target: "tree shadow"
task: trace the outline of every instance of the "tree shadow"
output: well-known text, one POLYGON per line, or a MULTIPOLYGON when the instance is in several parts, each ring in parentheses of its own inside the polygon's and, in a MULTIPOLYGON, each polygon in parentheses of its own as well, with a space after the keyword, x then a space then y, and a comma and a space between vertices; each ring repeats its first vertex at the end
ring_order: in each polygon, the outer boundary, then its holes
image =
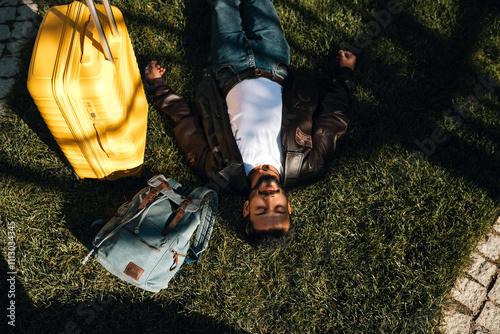
MULTIPOLYGON (((4 323, 14 320, 15 327, 9 325, 5 327, 9 333, 134 333, 243 333, 208 316, 196 313, 191 313, 177 301, 171 300, 163 293, 156 294, 154 299, 148 299, 141 301, 133 300, 121 291, 112 292, 104 290, 96 295, 89 296, 83 301, 78 303, 71 300, 65 302, 57 301, 49 302, 47 306, 35 306, 24 288, 20 274, 12 274, 3 256, 0 260, 0 267, 3 281, 9 280, 9 284, 2 284, 0 290, 3 297, 2 308, 15 317, 3 318, 4 323), (128 321, 122 321, 125 313, 128 321), (15 311, 6 310, 10 307, 15 311), (14 307, 10 306, 13 302, 14 307)), ((146 298, 150 298, 153 294, 140 291, 146 298)), ((78 291, 73 293, 74 298, 86 292, 78 291)))
MULTIPOLYGON (((360 86, 369 90, 373 96, 362 96, 355 91, 350 133, 340 149, 342 155, 372 154, 385 145, 401 144, 410 152, 419 149, 414 140, 431 139, 433 130, 439 127, 445 110, 450 109, 455 98, 474 95, 475 79, 478 70, 469 64, 474 51, 470 48, 486 27, 475 24, 482 21, 485 12, 499 8, 496 1, 459 2, 461 16, 449 38, 423 26, 413 17, 403 12, 360 54, 356 74, 360 86), (408 57, 389 65, 385 63, 385 55, 377 49, 377 43, 390 43, 408 57)), ((84 332, 101 331, 143 332, 145 328, 153 331, 217 333, 235 331, 231 327, 220 323, 209 317, 197 314, 188 315, 181 302, 159 303, 152 300, 141 302, 114 295, 104 307, 103 300, 98 299, 78 304, 54 302, 47 307, 34 306, 27 292, 19 283, 20 330, 44 332, 46 328, 57 332, 73 332, 79 328, 84 332), (119 311, 130 320, 120 322, 111 316, 119 311), (59 319, 54 324, 54 313, 59 319)), ((130 199, 144 184, 143 180, 125 179, 112 182, 92 180, 77 182, 65 173, 60 181, 54 176, 19 164, 5 163, 1 170, 18 180, 19 184, 30 183, 63 193, 67 200, 61 211, 70 232, 85 246, 91 239, 89 225, 92 220, 99 218, 102 212, 115 210, 122 202, 130 199)), ((443 143, 439 143, 427 159, 456 173, 487 192, 497 201, 500 195, 500 163, 498 156, 486 151, 453 132, 447 132, 448 139, 443 143)), ((206 64, 209 46, 209 17, 206 2, 201 0, 186 0, 186 30, 173 30, 182 37, 187 52, 181 62, 182 68, 188 68, 189 86, 185 91, 194 90, 196 76, 206 64)), ((35 107, 26 89, 25 82, 22 78, 15 84, 15 94, 9 102, 15 112, 60 159, 65 160, 63 155, 35 107)), ((464 125, 494 142, 499 142, 500 130, 473 117, 464 120, 464 125)), ((225 222, 235 221, 240 206, 234 197, 225 197, 221 202, 220 215, 225 222)), ((320 53, 309 56, 316 67, 328 76, 335 70, 331 60, 337 50, 331 50, 326 56, 320 53)), ((26 50, 22 63, 20 77, 26 78, 31 50, 26 50)), ((500 110, 498 103, 493 98, 479 103, 494 112, 500 110)), ((154 24, 142 16, 134 17, 130 14, 125 18, 135 24, 154 24)), ((139 62, 145 64, 153 57, 166 57, 159 53, 153 55, 140 53, 137 57, 139 62)), ((304 12, 313 24, 322 20, 304 8, 304 12)), ((293 38, 289 43, 298 52, 306 52, 293 38)), ((160 30, 178 28, 162 26, 158 21, 153 28, 160 30)), ((5 261, 0 258, 0 268, 7 273, 5 261)), ((297 11, 303 11, 299 4, 293 3, 297 11)), ((379 8, 385 7, 385 2, 379 1, 379 8)), ((243 236, 241 230, 237 230, 238 236, 243 236)), ((227 228, 235 228, 229 223, 227 228)))
MULTIPOLYGON (((387 73, 384 68, 377 66, 363 68, 366 79, 360 84, 369 86, 377 100, 387 102, 387 108, 376 108, 376 117, 370 117, 371 126, 383 130, 376 142, 363 135, 364 130, 356 133, 363 137, 356 140, 367 143, 364 150, 370 151, 381 145, 400 142, 410 151, 420 150, 417 141, 433 140, 433 131, 442 127, 444 112, 453 108, 453 100, 475 97, 476 75, 485 75, 476 71, 471 64, 474 51, 473 45, 486 27, 476 23, 482 22, 485 9, 471 3, 461 2, 456 23, 448 37, 441 35, 417 22, 415 18, 403 12, 393 23, 388 34, 391 41, 400 50, 410 55, 408 62, 411 67, 391 68, 387 73), (384 90, 384 86, 377 83, 381 81, 393 81, 399 72, 414 70, 413 80, 399 81, 397 88, 403 92, 405 96, 398 96, 398 92, 384 90), (406 110, 397 112, 398 106, 403 106, 406 110), (400 37, 390 36, 397 33, 400 37), (391 119, 390 123, 385 121, 391 119)), ((436 149, 430 154, 423 152, 429 160, 453 171, 488 192, 491 197, 498 200, 500 195, 500 172, 498 167, 500 163, 498 156, 487 154, 479 147, 463 138, 454 131, 443 131, 448 139, 441 143, 435 143, 436 149)), ((463 126, 468 130, 493 142, 500 134, 500 130, 487 125, 473 117, 469 119, 462 119, 463 126)), ((381 56, 368 51, 362 56, 365 64, 377 64, 381 56)), ((366 114, 361 103, 359 118, 363 118, 366 114)), ((490 105, 496 103, 491 100, 486 102, 490 105)), ((473 114, 472 110, 463 110, 465 112, 473 114)), ((468 109, 463 104, 461 109, 468 109)), ((499 110, 496 105, 492 110, 499 110)), ((450 116, 458 116, 453 112, 450 116)))
MULTIPOLYGON (((487 152, 476 142, 471 141, 470 137, 483 137, 482 141, 497 142, 500 135, 500 129, 484 123, 474 116, 474 110, 463 110, 473 116, 464 120, 458 125, 472 133, 466 138, 452 130, 443 129, 447 141, 431 144, 433 131, 443 128, 444 118, 443 113, 457 104, 463 109, 467 107, 460 100, 476 97, 476 90, 480 83, 476 77, 481 76, 487 79, 489 75, 472 65, 476 42, 489 28, 487 13, 498 12, 499 4, 493 1, 460 1, 455 10, 457 18, 448 34, 437 29, 425 26, 412 15, 406 12, 404 6, 410 4, 404 1, 402 13, 392 16, 390 23, 367 43, 359 51, 355 74, 357 84, 363 91, 354 89, 353 106, 350 117, 350 129, 339 147, 339 153, 343 155, 371 156, 386 145, 402 144, 409 152, 421 151, 417 143, 425 140, 436 148, 429 154, 422 152, 432 163, 442 166, 487 192, 497 202, 500 198, 500 159, 497 153, 487 152)), ((336 37, 337 47, 325 52, 310 53, 297 41, 289 38, 289 43, 293 50, 309 58, 323 77, 330 78, 335 71, 333 67, 336 53, 344 41, 336 37)), ((323 25, 322 20, 307 8, 297 3, 287 3, 288 7, 300 13, 313 25, 323 25)), ((481 106, 491 109, 494 114, 499 108, 498 99, 500 88, 495 88, 495 92, 488 99, 476 101, 481 106)), ((387 3, 380 0, 375 8, 386 9, 387 3)), ((373 16, 367 16, 365 24, 376 21, 373 16)), ((354 45, 354 36, 347 44, 354 45)), ((482 94, 487 93, 487 88, 482 87, 482 94)))

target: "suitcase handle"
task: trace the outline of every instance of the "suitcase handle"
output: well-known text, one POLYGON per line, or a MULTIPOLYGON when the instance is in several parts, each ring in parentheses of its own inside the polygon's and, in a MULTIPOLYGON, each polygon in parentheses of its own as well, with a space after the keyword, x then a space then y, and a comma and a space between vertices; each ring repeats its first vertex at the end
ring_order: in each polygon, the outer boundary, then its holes
MULTIPOLYGON (((86 3, 91 15, 92 19, 100 37, 106 59, 112 63, 114 63, 110 48, 106 37, 103 30, 102 24, 100 20, 93 0, 86 0, 86 3)), ((113 36, 117 37, 118 33, 114 16, 113 16, 111 8, 109 4, 108 0, 103 1, 111 28, 113 36)))
POLYGON ((118 37, 119 36, 115 19, 110 5, 108 0, 103 0, 103 5, 104 3, 106 13, 108 18, 112 33, 112 34, 114 37, 118 37))

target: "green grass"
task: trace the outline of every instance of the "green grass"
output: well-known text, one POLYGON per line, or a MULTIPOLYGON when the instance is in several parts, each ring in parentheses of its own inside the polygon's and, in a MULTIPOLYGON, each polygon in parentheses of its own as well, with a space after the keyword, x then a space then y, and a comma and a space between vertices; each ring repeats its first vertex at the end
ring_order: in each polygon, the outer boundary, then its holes
MULTIPOLYGON (((144 184, 145 180, 123 179, 113 182, 93 180, 76 181, 27 91, 26 81, 32 43, 23 55, 20 78, 7 102, 7 114, 0 122, 0 241, 7 243, 7 222, 16 222, 16 327, 19 333, 240 333, 435 333, 449 292, 476 244, 500 214, 500 89, 466 106, 467 97, 474 97, 478 76, 500 84, 500 7, 496 1, 418 0, 401 2, 403 9, 359 52, 349 131, 339 143, 335 163, 323 181, 290 195, 297 235, 291 248, 272 251, 256 251, 246 243, 240 218, 243 197, 222 196, 217 221, 208 250, 199 264, 186 266, 165 291, 155 294, 142 291, 111 276, 93 259, 84 268, 79 264, 87 252, 85 246, 91 239, 89 224, 131 198, 144 184), (442 114, 456 104, 462 107, 464 117, 452 112, 453 119, 442 114), (427 143, 424 153, 415 141, 427 143), (430 144, 433 134, 438 143, 430 144)), ((207 64, 210 16, 203 0, 112 0, 124 14, 141 70, 152 58, 167 66, 166 80, 192 104, 197 75, 207 64)), ((387 8, 388 1, 276 0, 275 4, 291 49, 293 67, 313 67, 326 80, 336 69, 335 54, 342 43, 351 44, 380 10, 387 8)), ((156 110, 150 107, 145 165, 150 171, 163 173, 186 184, 203 185, 187 166, 177 148, 170 127, 156 110)), ((63 1, 37 0, 42 12, 63 1)), ((1 271, 7 273, 7 249, 2 246, 1 271)), ((1 296, 7 296, 6 286, 2 282, 1 296)))

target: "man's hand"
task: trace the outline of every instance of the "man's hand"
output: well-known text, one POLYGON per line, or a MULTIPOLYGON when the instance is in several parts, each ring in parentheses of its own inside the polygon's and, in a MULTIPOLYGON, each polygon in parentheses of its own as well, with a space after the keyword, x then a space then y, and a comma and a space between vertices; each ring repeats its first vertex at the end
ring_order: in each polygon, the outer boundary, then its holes
POLYGON ((162 77, 166 70, 159 65, 158 66, 157 61, 151 61, 146 67, 144 71, 144 73, 147 79, 150 83, 155 79, 162 77))
POLYGON ((340 67, 347 67, 353 70, 355 65, 356 60, 356 56, 352 53, 350 51, 346 51, 340 50, 338 54, 339 64, 340 67))

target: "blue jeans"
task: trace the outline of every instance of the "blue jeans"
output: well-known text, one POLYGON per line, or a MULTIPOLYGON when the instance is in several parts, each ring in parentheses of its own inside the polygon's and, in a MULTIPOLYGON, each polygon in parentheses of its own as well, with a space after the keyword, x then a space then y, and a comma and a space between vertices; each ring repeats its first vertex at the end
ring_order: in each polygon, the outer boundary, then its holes
POLYGON ((285 79, 287 75, 290 58, 289 46, 284 36, 275 8, 270 0, 209 0, 212 10, 212 25, 211 48, 209 63, 222 89, 232 79, 245 70, 257 68, 285 79))

